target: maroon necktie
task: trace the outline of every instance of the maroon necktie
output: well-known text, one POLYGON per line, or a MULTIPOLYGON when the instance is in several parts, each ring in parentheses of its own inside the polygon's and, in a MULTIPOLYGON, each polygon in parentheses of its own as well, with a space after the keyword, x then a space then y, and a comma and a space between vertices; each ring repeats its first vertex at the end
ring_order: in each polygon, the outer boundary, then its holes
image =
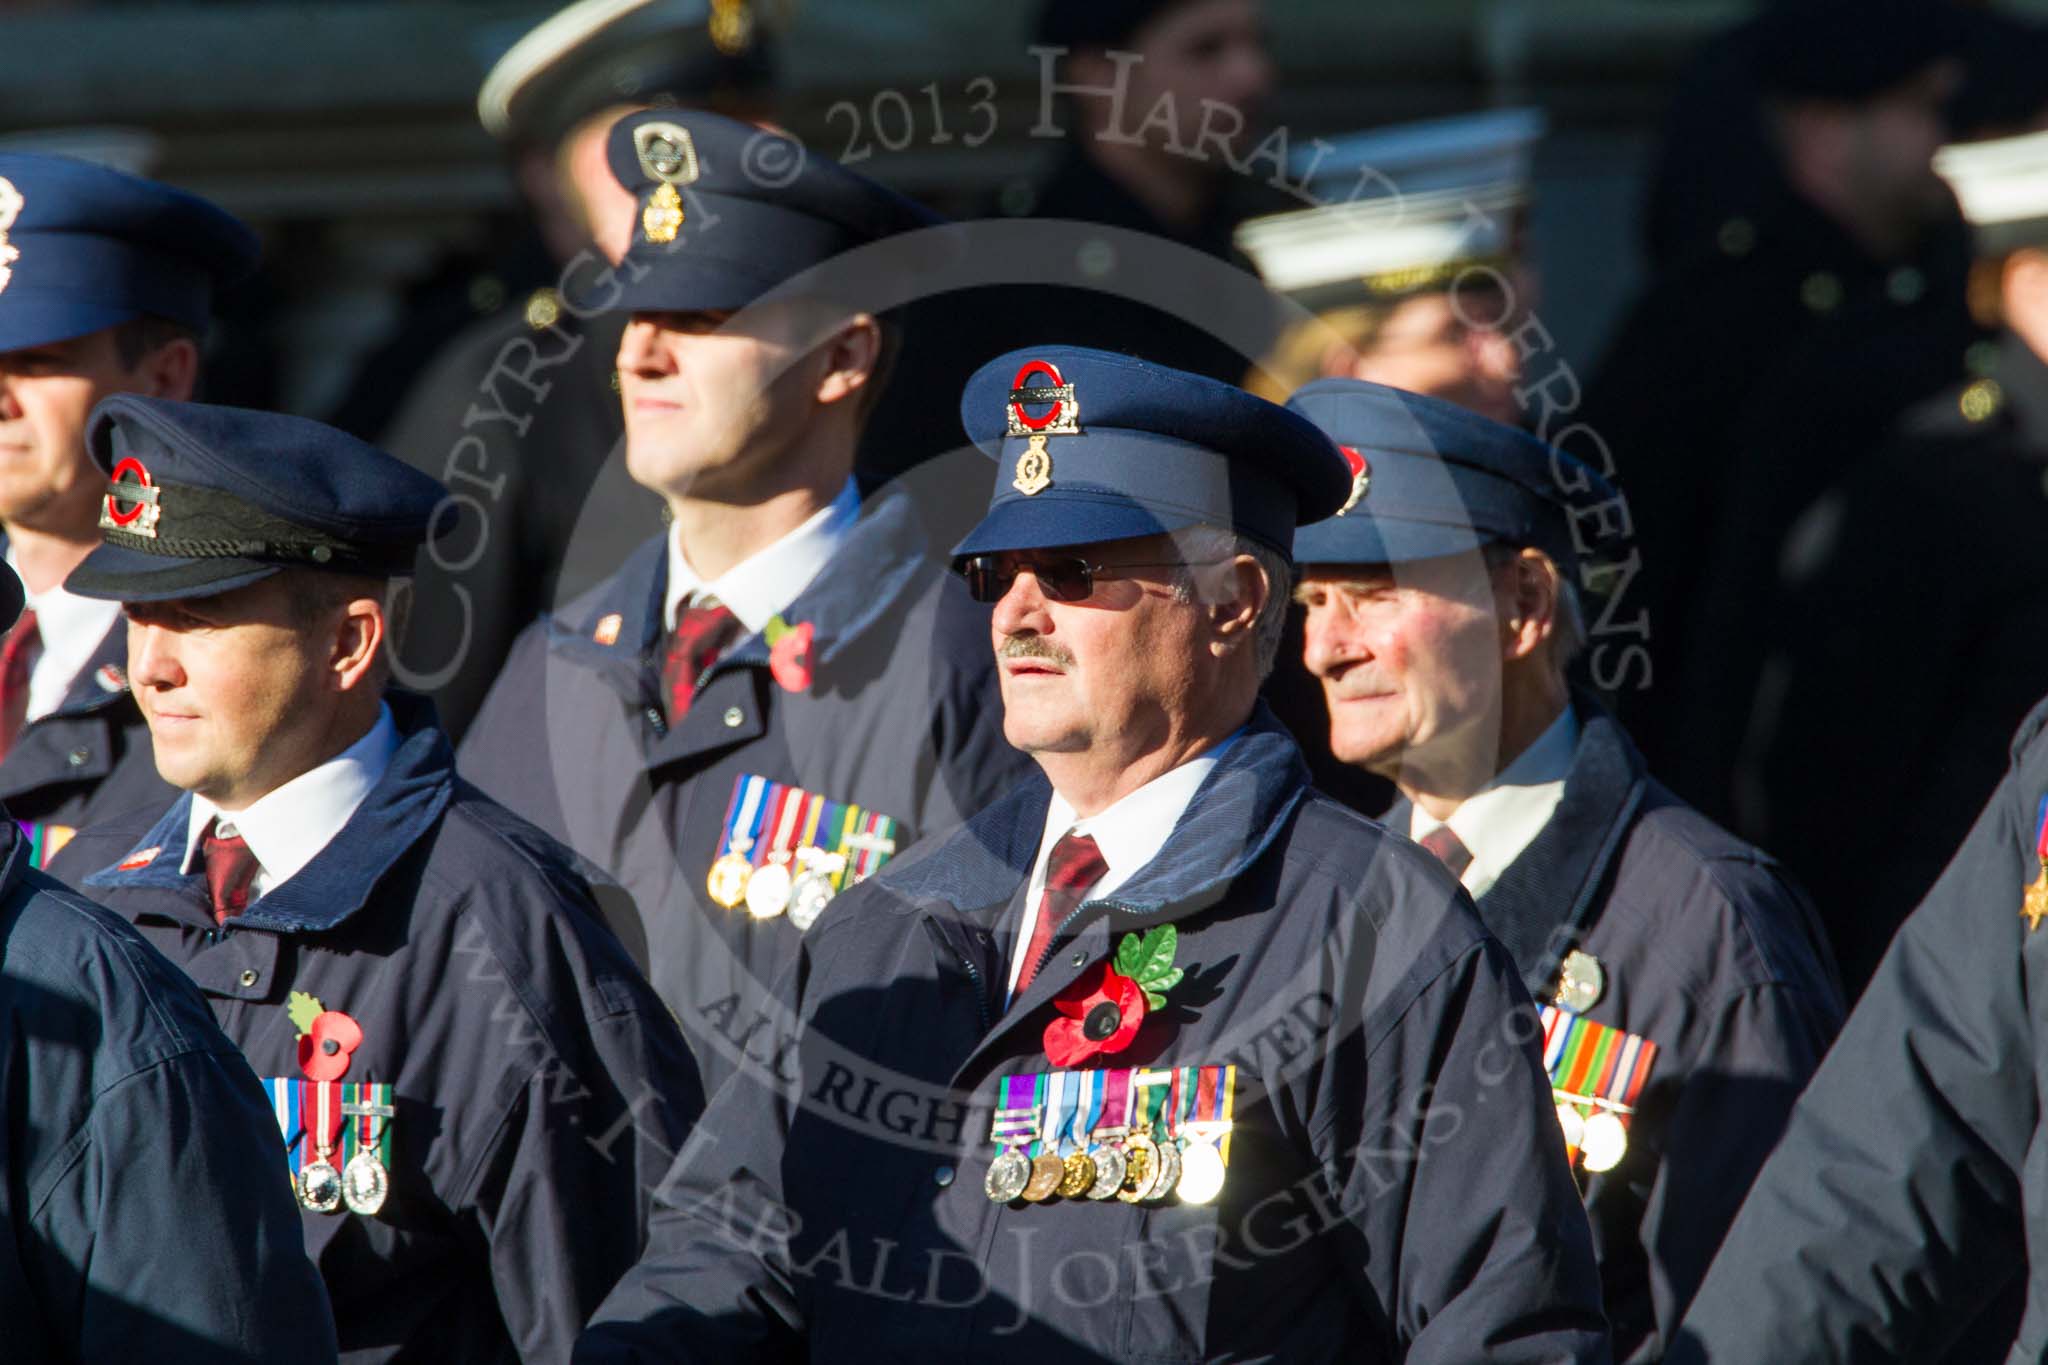
POLYGON ((1438 858, 1451 872, 1454 877, 1461 878, 1473 859, 1473 854, 1447 824, 1438 826, 1417 841, 1438 858))
POLYGON ((715 602, 709 605, 687 607, 678 613, 676 625, 669 638, 663 673, 671 728, 687 713, 702 675, 717 659, 738 629, 738 621, 727 607, 715 602))
POLYGON ((1014 993, 1020 997, 1037 973, 1040 961, 1044 958, 1057 928, 1080 902, 1083 893, 1099 879, 1108 868, 1094 838, 1069 832, 1056 841, 1048 857, 1044 886, 1031 938, 1014 993))
POLYGON ((0 760, 10 752, 25 723, 34 656, 40 643, 36 614, 32 609, 24 609, 0 646, 0 760))
POLYGON ((215 920, 222 924, 243 911, 249 899, 249 891, 258 867, 258 860, 238 832, 224 837, 218 833, 218 819, 209 822, 201 841, 205 875, 215 920))

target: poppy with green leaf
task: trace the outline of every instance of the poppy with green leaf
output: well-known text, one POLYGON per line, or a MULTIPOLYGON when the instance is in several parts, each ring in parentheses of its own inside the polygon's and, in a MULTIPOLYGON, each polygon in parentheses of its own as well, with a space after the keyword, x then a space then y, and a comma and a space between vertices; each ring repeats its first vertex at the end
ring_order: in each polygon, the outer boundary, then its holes
POLYGON ((1057 1067, 1071 1067, 1099 1054, 1120 1052, 1130 1045, 1149 1011, 1165 1007, 1167 993, 1183 979, 1183 970, 1173 964, 1177 949, 1177 930, 1170 924, 1124 935, 1112 960, 1097 964, 1056 996, 1053 1002, 1059 1015, 1043 1033, 1047 1059, 1057 1067))

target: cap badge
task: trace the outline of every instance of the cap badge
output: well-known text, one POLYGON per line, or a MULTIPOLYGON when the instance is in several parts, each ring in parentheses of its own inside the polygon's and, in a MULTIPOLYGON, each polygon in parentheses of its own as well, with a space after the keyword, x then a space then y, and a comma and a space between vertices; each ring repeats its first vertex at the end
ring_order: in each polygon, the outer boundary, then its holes
POLYGON ((102 529, 116 530, 155 540, 161 511, 159 490, 153 484, 147 469, 136 458, 128 457, 117 463, 113 469, 99 524, 102 529))
POLYGON ((1341 506, 1335 515, 1342 516, 1354 509, 1370 490, 1371 472, 1369 463, 1363 454, 1352 446, 1338 446, 1340 451, 1350 469, 1352 478, 1350 493, 1345 503, 1341 506))
POLYGON ((1019 457, 1011 485, 1026 496, 1034 496, 1051 485, 1052 463, 1047 448, 1047 438, 1053 435, 1080 435, 1078 403, 1073 385, 1067 383, 1050 362, 1035 360, 1026 362, 1017 372, 1006 408, 1007 435, 1027 437, 1029 448, 1019 457), (1047 409, 1036 417, 1026 411, 1027 406, 1047 409), (1035 386, 1029 383, 1034 377, 1046 381, 1035 386))
POLYGON ((683 203, 674 185, 664 183, 649 198, 642 212, 643 235, 650 244, 666 246, 674 242, 685 220, 683 203))
POLYGON ((755 22, 749 0, 712 0, 707 31, 717 51, 728 58, 744 54, 752 44, 755 22))
POLYGON ((700 168, 690 133, 681 125, 671 122, 650 122, 636 127, 633 134, 636 153, 643 171, 652 179, 674 186, 688 186, 700 177, 700 168))
POLYGON ((0 292, 4 292, 11 278, 13 265, 20 257, 20 250, 11 244, 9 235, 25 202, 23 196, 9 180, 0 177, 0 292))

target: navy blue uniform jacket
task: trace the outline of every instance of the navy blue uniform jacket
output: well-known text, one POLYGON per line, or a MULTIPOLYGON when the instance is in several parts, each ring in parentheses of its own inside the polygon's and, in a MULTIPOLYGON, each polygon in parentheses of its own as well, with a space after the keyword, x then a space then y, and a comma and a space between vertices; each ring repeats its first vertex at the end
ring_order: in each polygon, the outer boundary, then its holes
POLYGON ((771 677, 769 646, 759 635, 738 642, 703 678, 689 711, 672 731, 665 727, 661 675, 667 547, 660 537, 641 547, 617 577, 526 631, 463 744, 462 769, 485 790, 566 842, 624 884, 645 923, 618 926, 625 941, 644 943, 650 977, 696 1047, 711 1091, 743 1056, 763 1056, 767 992, 793 959, 802 935, 786 915, 763 921, 711 901, 706 886, 735 786, 748 773, 896 818, 899 843, 954 827, 1016 780, 1025 760, 1005 742, 986 608, 968 600, 962 583, 927 557, 906 496, 870 500, 844 547, 782 616, 815 626, 813 685, 788 691, 771 677))
MULTIPOLYGON (((190 800, 182 796, 145 833, 113 826, 79 835, 57 867, 100 866, 81 887, 127 918, 199 983, 225 1030, 263 1078, 300 1076, 289 994, 302 991, 359 1022, 363 1036, 343 1080, 393 1085, 391 1195, 379 1215, 302 1213, 304 1243, 328 1284, 345 1361, 562 1361, 579 1326, 641 1250, 648 1196, 703 1104, 697 1074, 680 1034, 603 924, 570 853, 457 779, 446 740, 417 703, 394 702, 404 740, 389 769, 340 833, 299 872, 258 899, 224 929, 214 928, 202 874, 181 874, 190 800)), ((274 1119, 263 1172, 285 1187, 284 1140, 274 1119)))
MULTIPOLYGON (((1767 856, 1720 829, 1653 780, 1619 723, 1583 695, 1575 706, 1582 730, 1562 798, 1550 821, 1477 903, 1481 919, 1509 950, 1534 999, 1548 1003, 1556 994, 1563 955, 1576 947, 1599 960, 1607 984, 1586 1017, 1654 1041, 1660 1047, 1632 1123, 1628 1153, 1614 1170, 1585 1177, 1584 1188, 1618 1360, 1658 1360, 1757 1171, 1778 1139, 1789 1111, 1841 1024, 1843 1006, 1814 913, 1767 856)), ((1388 815, 1395 828, 1406 828, 1406 804, 1388 815)))
POLYGON ((2048 1178, 2041 1102, 2048 1076, 2048 932, 2022 918, 2023 889, 2042 875, 2036 842, 2048 783, 2048 704, 2028 717, 2013 746, 2013 765, 1949 866, 1905 923, 1828 1057, 1795 1107, 1781 1144, 1766 1163, 1685 1319, 1671 1362, 1884 1362, 1936 1360, 1996 1299, 2023 1282, 2026 1310, 2008 1361, 2048 1360, 2048 1178))
POLYGON ((646 1257, 608 1299, 576 1353, 578 1362, 833 1360, 1603 1362, 1608 1354, 1591 1245, 1533 1040, 1529 999, 1462 893, 1431 856, 1312 791, 1293 740, 1263 711, 1221 757, 1158 856, 1107 900, 1085 903, 1056 935, 1042 970, 1006 1013, 1002 995, 1019 894, 1038 847, 1051 789, 1034 777, 950 836, 853 892, 804 944, 785 986, 793 1034, 773 1082, 747 1070, 720 1091, 663 1190, 646 1257), (985 1194, 992 1098, 1005 1073, 1050 1070, 1041 1048, 1053 998, 1132 930, 1175 923, 1184 977, 1109 1067, 1236 1064, 1239 1076, 1228 1180, 1210 1206, 1075 1200, 998 1207, 985 1194))
POLYGON ((29 867, 28 840, 0 823, 0 1219, 0 1311, 6 1360, 134 1365, 138 1361, 316 1365, 335 1359, 334 1328, 321 1282, 300 1246, 295 1206, 275 1154, 277 1125, 247 1064, 208 1013, 198 991, 124 922, 29 867))

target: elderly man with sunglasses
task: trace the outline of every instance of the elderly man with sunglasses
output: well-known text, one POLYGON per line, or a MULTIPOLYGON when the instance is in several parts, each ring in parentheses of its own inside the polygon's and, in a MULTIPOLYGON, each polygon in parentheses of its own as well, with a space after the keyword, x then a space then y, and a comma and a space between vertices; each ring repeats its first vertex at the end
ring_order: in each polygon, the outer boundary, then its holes
POLYGON ((1335 448, 1309 422, 1231 387, 1124 356, 1052 346, 998 358, 969 381, 962 408, 969 435, 1000 463, 995 498, 958 561, 974 595, 990 602, 1007 737, 1042 770, 967 823, 848 893, 802 945, 781 994, 802 1028, 790 1080, 774 1087, 745 1072, 722 1091, 664 1185, 643 1262, 613 1292, 579 1345, 578 1361, 870 1359, 881 1342, 905 1358, 1001 1360, 1606 1361, 1597 1275, 1515 969, 1439 862, 1311 790, 1297 746, 1256 699, 1278 648, 1294 525, 1336 511, 1352 482, 1335 448))

